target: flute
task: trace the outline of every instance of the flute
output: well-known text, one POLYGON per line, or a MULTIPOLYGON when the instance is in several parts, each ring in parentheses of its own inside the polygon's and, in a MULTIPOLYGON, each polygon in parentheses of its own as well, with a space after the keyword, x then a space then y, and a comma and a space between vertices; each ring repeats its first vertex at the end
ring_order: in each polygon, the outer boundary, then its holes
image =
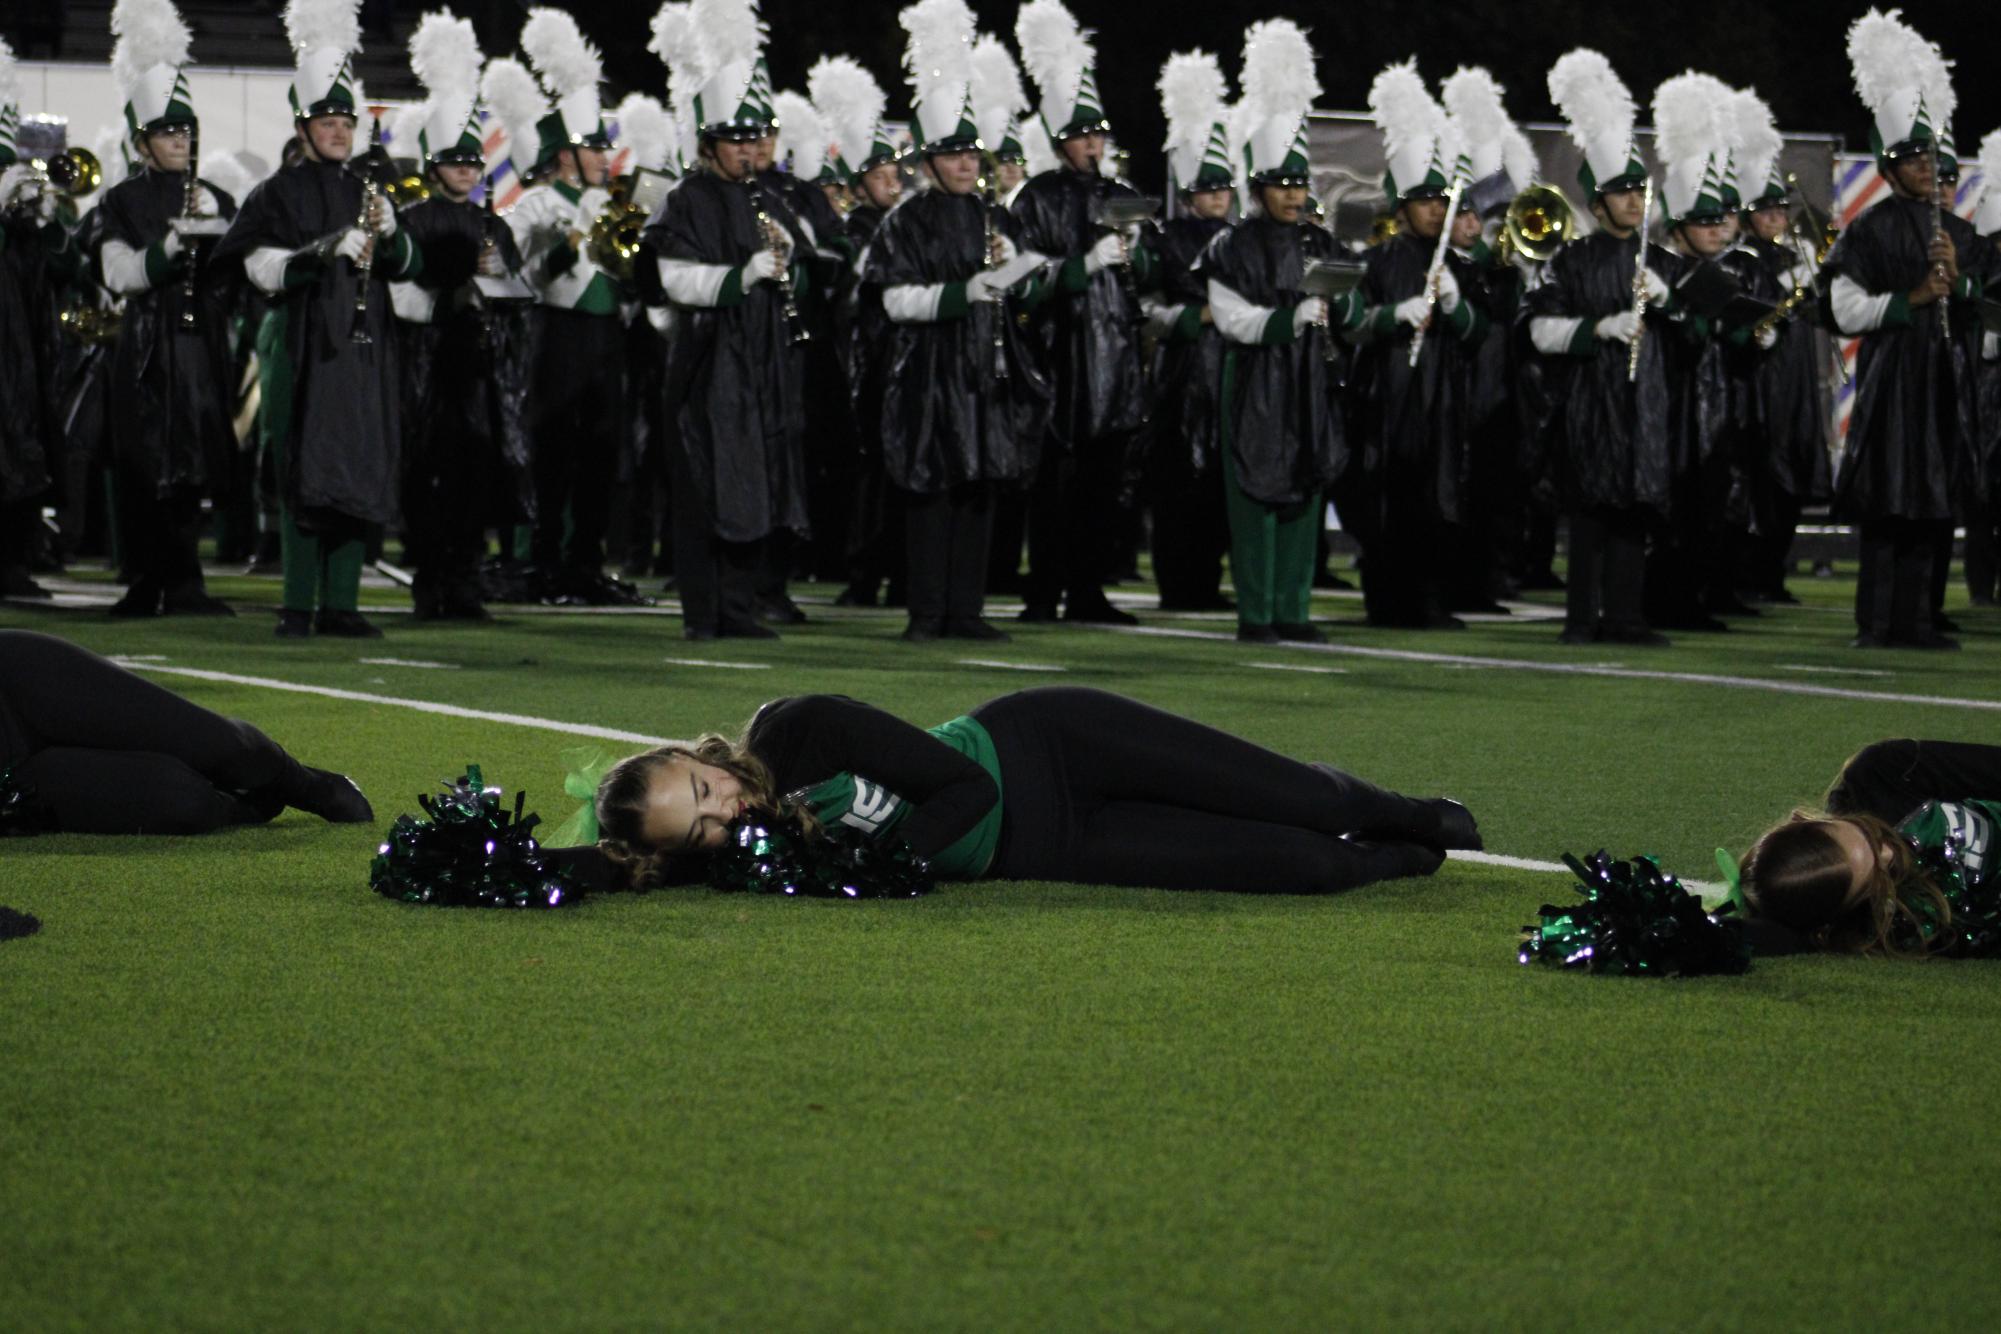
POLYGON ((1642 217, 1636 231, 1637 246, 1635 272, 1632 280, 1633 294, 1633 312, 1637 323, 1629 346, 1628 383, 1636 382, 1644 330, 1644 317, 1648 302, 1646 281, 1646 231, 1654 195, 1654 183, 1650 175, 1645 182, 1642 217))
MULTIPOLYGON (((199 256, 198 244, 193 237, 184 235, 183 242, 188 248, 182 291, 183 303, 180 315, 180 326, 184 331, 197 328, 196 297, 197 264, 199 256)), ((185 169, 182 218, 191 220, 195 217, 198 197, 199 126, 198 121, 190 126, 190 145, 185 169)))
MULTIPOLYGON (((1006 297, 1003 292, 994 304, 992 345, 994 379, 1003 381, 1010 378, 1006 355, 1006 324, 1007 316, 1006 297)), ((989 181, 983 195, 983 213, 985 250, 985 267, 990 270, 998 265, 997 251, 999 243, 999 235, 995 220, 997 198, 993 185, 989 181)))

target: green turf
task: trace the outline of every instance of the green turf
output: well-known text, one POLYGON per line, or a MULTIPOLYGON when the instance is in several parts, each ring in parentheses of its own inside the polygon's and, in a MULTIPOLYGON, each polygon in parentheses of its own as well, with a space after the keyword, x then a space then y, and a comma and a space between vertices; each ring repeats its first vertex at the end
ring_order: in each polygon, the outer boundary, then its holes
MULTIPOLYGON (((1514 964, 1514 933, 1562 879, 1477 865, 1319 900, 986 883, 894 905, 780 902, 693 891, 593 900, 555 915, 409 909, 365 891, 374 835, 289 813, 272 826, 197 840, 48 838, 0 844, 0 901, 45 918, 44 933, 0 950, 0 1326, 772 1328, 1988 1327, 1994 1308, 1996 1029, 2001 1003, 1995 966, 1768 959, 1746 977, 1663 984, 1549 974, 1514 964)), ((667 735, 739 723, 761 699, 807 689, 847 691, 928 723, 1001 691, 1054 681, 1104 685, 1413 791, 1451 791, 1474 806, 1494 851, 1548 860, 1565 850, 1657 851, 1692 877, 1793 802, 1813 799, 1843 754, 1883 734, 2001 739, 2001 714, 1935 705, 1814 698, 1691 683, 1560 676, 1048 627, 996 648, 898 643, 894 616, 819 616, 778 644, 687 645, 672 618, 515 615, 493 629, 423 628, 389 616, 383 643, 276 642, 266 616, 199 624, 4 610, 0 626, 54 629, 94 648, 193 666, 667 735), (963 666, 965 656, 1067 667, 1062 676, 963 666), (670 666, 665 657, 770 663, 766 671, 670 666), (1336 666, 1341 675, 1251 670, 1251 660, 1336 666), (451 671, 362 664, 361 656, 454 662, 451 671)), ((1970 611, 1964 654, 1850 653, 1842 582, 1795 581, 1811 604, 1661 653, 1560 650, 1549 624, 1399 636, 1337 625, 1336 642, 1540 661, 1590 661, 1924 695, 2000 699, 2001 615, 1970 611)), ((311 761, 355 773, 386 821, 467 759, 559 820, 561 734, 166 676, 160 680, 210 707, 252 719, 311 761)), ((222 581, 232 600, 269 602, 270 583, 222 581)))

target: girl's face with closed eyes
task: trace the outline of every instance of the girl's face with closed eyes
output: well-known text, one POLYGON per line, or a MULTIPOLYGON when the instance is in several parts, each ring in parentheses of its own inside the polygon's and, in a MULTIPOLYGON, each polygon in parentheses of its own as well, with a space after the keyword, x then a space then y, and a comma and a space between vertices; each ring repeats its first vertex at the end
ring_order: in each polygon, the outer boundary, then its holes
POLYGON ((650 846, 670 852, 719 848, 724 843, 726 826, 744 812, 750 802, 740 779, 730 771, 678 754, 654 768, 647 790, 646 806, 641 825, 643 837, 650 846))

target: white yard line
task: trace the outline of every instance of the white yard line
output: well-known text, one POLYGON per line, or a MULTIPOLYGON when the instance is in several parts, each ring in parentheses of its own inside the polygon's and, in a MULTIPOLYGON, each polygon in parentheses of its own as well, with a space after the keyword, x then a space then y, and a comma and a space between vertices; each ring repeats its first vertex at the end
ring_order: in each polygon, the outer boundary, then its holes
POLYGON ((1248 662, 1243 665, 1253 668, 1266 670, 1321 674, 1347 674, 1348 668, 1322 665, 1260 662, 1248 662))
POLYGON ((360 664, 410 668, 417 669, 454 670, 460 666, 454 663, 405 659, 390 657, 365 657, 357 660, 360 664))
POLYGON ((1059 665, 1027 663, 978 658, 962 658, 957 660, 958 664, 989 668, 1031 672, 1060 673, 1068 671, 1066 667, 1059 665))
MULTIPOLYGON (((1292 645, 1294 651, 1325 653, 1394 661, 1419 662, 1452 667, 1535 672, 1670 682, 1868 702, 1925 705, 1983 711, 2001 711, 2001 700, 1869 690, 1711 673, 1692 673, 1579 663, 1561 663, 1395 649, 1330 642, 1292 645)), ((1092 625, 1096 629, 1119 634, 1186 638, 1219 642, 1234 641, 1233 635, 1186 629, 1153 626, 1125 627, 1092 625)))
POLYGON ((768 670, 773 664, 754 662, 737 662, 674 657, 661 659, 665 664, 692 667, 749 670, 768 670))

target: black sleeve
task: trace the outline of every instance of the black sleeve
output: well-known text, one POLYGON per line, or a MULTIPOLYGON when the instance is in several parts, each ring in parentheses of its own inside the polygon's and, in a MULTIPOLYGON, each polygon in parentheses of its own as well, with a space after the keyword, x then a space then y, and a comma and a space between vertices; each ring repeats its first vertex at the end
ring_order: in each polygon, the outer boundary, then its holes
POLYGON ((1831 814, 1869 814, 1896 824, 1927 800, 2001 800, 2001 746, 1934 740, 1893 739, 1872 743, 1850 758, 1827 795, 1826 806, 1831 814))
POLYGON ((807 695, 776 701, 759 710, 746 734, 750 749, 770 766, 782 794, 846 771, 880 783, 912 804, 914 810, 897 831, 915 852, 932 858, 973 829, 995 807, 1001 795, 992 778, 978 763, 923 730, 878 709, 845 696, 807 695))

